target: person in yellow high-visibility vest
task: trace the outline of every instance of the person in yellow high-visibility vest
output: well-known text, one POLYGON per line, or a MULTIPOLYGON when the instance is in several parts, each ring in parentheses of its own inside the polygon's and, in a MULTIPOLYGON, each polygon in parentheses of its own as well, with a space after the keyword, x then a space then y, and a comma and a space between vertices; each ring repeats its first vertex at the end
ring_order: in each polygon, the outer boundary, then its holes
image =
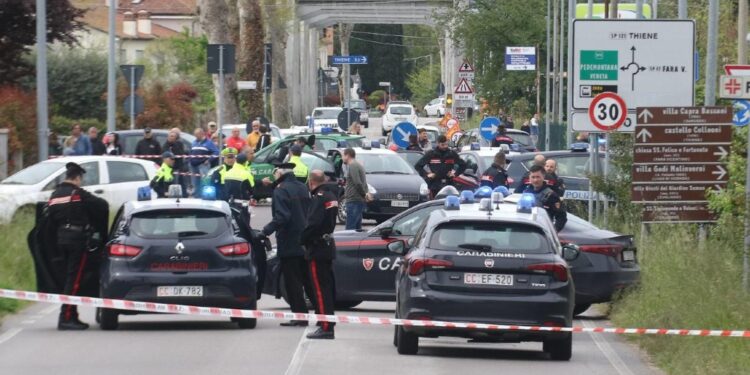
POLYGON ((295 165, 293 172, 296 178, 301 182, 306 183, 308 175, 308 167, 304 163, 301 158, 302 148, 298 145, 293 145, 290 149, 291 155, 288 162, 295 165))
POLYGON ((159 198, 165 198, 169 186, 174 182, 174 174, 173 167, 175 163, 175 156, 172 152, 168 151, 162 154, 162 163, 155 176, 150 183, 151 188, 156 192, 159 198))

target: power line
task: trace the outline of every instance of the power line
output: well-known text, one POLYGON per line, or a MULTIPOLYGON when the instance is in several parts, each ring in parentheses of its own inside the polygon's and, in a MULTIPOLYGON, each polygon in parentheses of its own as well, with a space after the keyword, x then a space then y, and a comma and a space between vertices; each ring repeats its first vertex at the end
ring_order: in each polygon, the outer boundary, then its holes
POLYGON ((395 43, 383 42, 367 39, 359 38, 354 36, 350 36, 351 39, 355 39, 361 41, 371 43, 383 45, 395 46, 400 47, 404 47, 413 48, 418 46, 412 45, 401 44, 395 43))
POLYGON ((363 34, 373 35, 384 36, 390 36, 406 38, 419 39, 421 39, 440 40, 445 38, 428 37, 424 36, 416 36, 410 35, 396 34, 380 33, 372 32, 356 31, 352 31, 352 33, 363 34))

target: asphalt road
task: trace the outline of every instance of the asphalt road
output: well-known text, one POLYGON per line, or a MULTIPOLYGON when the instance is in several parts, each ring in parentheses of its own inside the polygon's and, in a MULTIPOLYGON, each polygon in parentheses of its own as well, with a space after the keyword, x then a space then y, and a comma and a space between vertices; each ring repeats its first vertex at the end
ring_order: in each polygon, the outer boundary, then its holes
MULTIPOLYGON (((606 334, 574 334, 573 357, 570 362, 550 361, 541 350, 541 343, 503 344, 470 344, 460 339, 421 339, 419 356, 399 356, 392 344, 393 328, 385 326, 340 325, 336 328, 336 340, 306 340, 305 335, 315 327, 301 328, 280 327, 276 320, 260 320, 255 330, 240 330, 226 319, 201 317, 162 315, 123 316, 119 331, 102 331, 95 325, 83 332, 60 332, 55 329, 59 305, 33 304, 15 316, 7 317, 0 327, 0 374, 206 374, 397 374, 458 374, 462 373, 545 374, 658 374, 632 345, 625 343, 622 337, 606 334)), ((344 313, 363 316, 392 317, 395 303, 370 302, 344 313)), ((573 324, 588 327, 609 326, 607 319, 590 310, 585 318, 577 320, 573 324)), ((287 307, 283 301, 264 296, 259 302, 259 309, 286 311, 287 307)), ((252 220, 254 226, 261 226, 270 220, 270 206, 258 206, 252 220)), ((94 323, 94 308, 81 308, 81 320, 94 323)), ((367 131, 368 138, 378 139, 378 123, 367 131)), ((365 222, 368 227, 375 223, 365 222)))

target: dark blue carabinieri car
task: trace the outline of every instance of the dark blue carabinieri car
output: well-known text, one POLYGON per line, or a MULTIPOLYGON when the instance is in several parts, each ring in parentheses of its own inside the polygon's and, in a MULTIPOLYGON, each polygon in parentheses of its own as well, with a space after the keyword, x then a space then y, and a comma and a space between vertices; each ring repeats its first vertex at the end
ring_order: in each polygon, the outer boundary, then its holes
MULTIPOLYGON (((101 270, 101 297, 136 301, 170 303, 223 308, 255 309, 257 304, 256 289, 257 276, 249 243, 239 236, 239 230, 232 217, 229 205, 225 202, 195 199, 159 199, 152 201, 136 201, 125 203, 118 212, 114 220, 101 270)), ((118 315, 136 313, 101 307, 97 319, 102 329, 111 330, 118 328, 118 315)), ((254 328, 257 320, 232 318, 242 328, 254 328)))

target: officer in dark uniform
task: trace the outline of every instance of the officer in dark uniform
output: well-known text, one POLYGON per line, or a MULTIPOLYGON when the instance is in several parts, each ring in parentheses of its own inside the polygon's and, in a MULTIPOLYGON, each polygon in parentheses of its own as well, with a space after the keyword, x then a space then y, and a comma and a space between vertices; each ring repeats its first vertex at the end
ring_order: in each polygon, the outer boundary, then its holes
MULTIPOLYGON (((87 262, 90 234, 92 230, 92 218, 100 217, 102 212, 108 212, 108 204, 104 199, 97 197, 80 187, 85 170, 77 164, 72 162, 66 164, 65 180, 54 190, 48 202, 48 208, 50 217, 56 226, 57 244, 59 250, 66 258, 66 275, 63 294, 68 295, 77 295, 80 291, 80 285, 87 262)), ((86 330, 89 326, 79 320, 76 305, 62 305, 58 323, 58 330, 86 330)))
MULTIPOLYGON (((312 196, 310 210, 307 219, 307 226, 302 235, 302 243, 305 248, 305 258, 308 262, 310 278, 314 293, 310 297, 314 302, 316 314, 329 315, 334 315, 334 284, 332 263, 336 252, 335 244, 332 234, 335 229, 338 210, 338 200, 334 191, 338 187, 334 184, 327 184, 324 172, 320 170, 314 170, 309 174, 308 185, 312 196)), ((311 339, 334 339, 333 323, 319 322, 318 330, 306 336, 311 339)))
POLYGON ((427 151, 423 157, 415 164, 415 168, 426 181, 433 197, 444 187, 451 184, 452 178, 463 173, 466 168, 466 163, 456 152, 449 148, 447 139, 444 135, 440 135, 437 140, 437 145, 434 149, 427 151), (426 165, 429 169, 425 170, 426 165))
MULTIPOLYGON (((277 255, 280 261, 281 272, 285 286, 287 299, 293 313, 308 313, 303 291, 309 296, 315 295, 311 288, 307 264, 302 243, 302 234, 307 225, 307 218, 311 201, 310 194, 306 186, 296 179, 293 171, 294 165, 290 163, 277 163, 274 171, 275 185, 272 200, 272 220, 262 230, 263 235, 268 236, 276 231, 277 247, 277 255)), ((281 323, 282 326, 307 326, 307 321, 293 321, 281 323)))
MULTIPOLYGON (((516 188, 513 192, 519 194, 523 192, 527 185, 531 183, 529 177, 530 171, 526 171, 522 177, 521 182, 516 188)), ((546 159, 544 155, 540 154, 535 154, 533 161, 533 165, 537 165, 543 168, 545 164, 546 159)))
POLYGON ((566 189, 563 178, 559 177, 556 172, 557 170, 557 162, 552 159, 547 159, 544 166, 546 174, 545 181, 558 196, 562 198, 565 194, 565 189, 566 189))
POLYGON ((499 125, 497 128, 491 143, 491 147, 498 147, 503 144, 510 145, 514 143, 513 139, 508 136, 506 132, 506 128, 505 125, 499 125))
POLYGON ((567 214, 562 205, 560 197, 545 183, 545 171, 543 167, 538 165, 533 165, 529 170, 529 184, 525 186, 523 193, 532 193, 536 200, 537 206, 543 207, 547 212, 550 218, 554 223, 554 227, 558 232, 563 229, 567 221, 567 214))
POLYGON ((496 153, 492 164, 482 175, 480 185, 483 186, 488 186, 494 189, 499 186, 509 187, 507 182, 508 176, 505 167, 507 166, 505 153, 501 151, 496 153))

